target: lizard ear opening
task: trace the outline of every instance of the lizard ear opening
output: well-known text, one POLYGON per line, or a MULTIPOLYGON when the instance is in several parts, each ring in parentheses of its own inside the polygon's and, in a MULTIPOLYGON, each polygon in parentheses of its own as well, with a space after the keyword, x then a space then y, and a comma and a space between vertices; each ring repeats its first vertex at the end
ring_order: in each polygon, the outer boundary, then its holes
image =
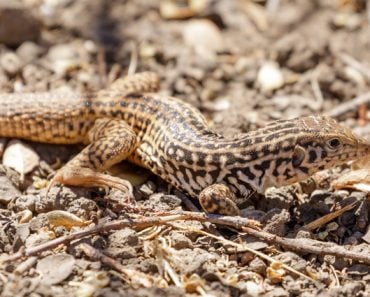
POLYGON ((304 148, 299 145, 296 145, 294 148, 294 150, 292 158, 292 164, 294 168, 299 167, 302 163, 305 157, 305 152, 304 148))

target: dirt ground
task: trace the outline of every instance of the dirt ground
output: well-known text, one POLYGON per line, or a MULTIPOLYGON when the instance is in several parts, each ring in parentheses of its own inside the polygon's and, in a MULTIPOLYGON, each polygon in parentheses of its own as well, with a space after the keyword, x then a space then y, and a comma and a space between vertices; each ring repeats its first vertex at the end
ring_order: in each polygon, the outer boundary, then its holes
MULTIPOLYGON (((161 93, 177 97, 198 107, 215 130, 230 137, 263 126, 269 121, 315 114, 329 114, 365 137, 370 137, 366 104, 357 104, 356 98, 370 92, 370 33, 365 1, 355 0, 320 1, 170 0, 78 0, 25 0, 21 1, 0 1, 0 93, 11 92, 75 91, 92 92, 104 88, 117 78, 131 72, 154 71, 161 76, 161 93), (339 108, 346 102, 354 102, 343 110, 339 108)), ((362 262, 323 253, 296 252, 275 244, 270 244, 238 230, 186 219, 168 225, 143 228, 122 228, 77 239, 30 256, 0 264, 0 296, 312 296, 370 296, 370 267, 362 262), (282 262, 306 276, 299 276, 282 268, 282 262), (254 249, 272 258, 274 263, 246 249, 254 249)), ((135 187, 136 206, 131 208, 122 200, 122 193, 117 190, 53 187, 46 198, 45 191, 46 181, 63 164, 80 150, 80 146, 74 147, 23 142, 30 145, 31 157, 19 149, 17 158, 26 163, 36 158, 37 164, 24 174, 5 165, 0 165, 0 261, 8 255, 93 226, 98 223, 131 218, 140 207, 157 212, 187 210, 183 195, 146 170, 124 163, 114 169, 115 174, 129 179, 135 187)), ((263 230, 287 238, 311 238, 330 244, 337 244, 349 250, 370 254, 369 203, 366 192, 355 190, 333 190, 329 183, 350 170, 348 165, 322 173, 319 179, 296 186, 268 190, 264 195, 253 197, 241 214, 260 222, 263 230), (310 231, 302 231, 300 227, 357 200, 356 207, 330 222, 310 231)))

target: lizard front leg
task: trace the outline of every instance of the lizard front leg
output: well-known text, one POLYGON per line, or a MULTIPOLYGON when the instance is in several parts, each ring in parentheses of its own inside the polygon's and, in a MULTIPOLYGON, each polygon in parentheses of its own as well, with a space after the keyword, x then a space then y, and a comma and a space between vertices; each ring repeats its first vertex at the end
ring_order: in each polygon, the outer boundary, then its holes
POLYGON ((113 165, 127 158, 134 150, 137 144, 137 140, 136 135, 132 129, 124 121, 112 119, 98 119, 88 134, 89 145, 57 172, 53 179, 50 182, 47 189, 47 193, 51 187, 57 183, 67 185, 89 187, 99 186, 116 188, 123 191, 132 197, 132 186, 128 181, 102 173, 113 165))
POLYGON ((235 202, 236 200, 235 194, 231 191, 229 187, 223 184, 212 184, 201 191, 199 195, 199 201, 204 211, 208 213, 215 213, 225 215, 235 216, 240 215, 240 211, 235 202))
POLYGON ((160 84, 159 77, 156 73, 150 72, 140 72, 142 73, 133 74, 116 80, 108 87, 107 92, 116 92, 122 95, 127 95, 131 93, 138 93, 157 92, 159 88, 160 84))

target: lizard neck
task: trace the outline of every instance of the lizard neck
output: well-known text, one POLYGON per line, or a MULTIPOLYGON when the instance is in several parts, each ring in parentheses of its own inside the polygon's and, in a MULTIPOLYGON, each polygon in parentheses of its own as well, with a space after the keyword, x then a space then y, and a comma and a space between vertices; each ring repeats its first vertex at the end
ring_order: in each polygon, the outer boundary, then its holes
POLYGON ((263 192, 268 186, 288 184, 295 181, 296 174, 292 165, 292 156, 296 140, 297 129, 292 125, 288 125, 284 128, 285 122, 277 127, 270 126, 231 138, 223 137, 208 130, 199 135, 189 138, 189 134, 178 136, 167 142, 165 149, 169 158, 178 170, 174 170, 174 174, 181 185, 192 183, 194 184, 187 187, 186 191, 196 194, 206 186, 215 183, 226 183, 232 191, 243 196, 249 195, 251 191, 263 192))

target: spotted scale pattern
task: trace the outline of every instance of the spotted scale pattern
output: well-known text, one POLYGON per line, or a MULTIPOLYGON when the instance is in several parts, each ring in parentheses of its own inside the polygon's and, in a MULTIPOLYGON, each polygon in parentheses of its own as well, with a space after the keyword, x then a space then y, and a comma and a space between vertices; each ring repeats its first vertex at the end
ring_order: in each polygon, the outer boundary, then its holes
POLYGON ((91 143, 88 147, 89 153, 78 161, 88 163, 90 168, 105 169, 123 158, 147 168, 174 186, 192 196, 197 196, 209 186, 216 184, 225 185, 241 201, 253 191, 263 192, 266 187, 286 185, 303 179, 319 170, 340 164, 363 156, 369 153, 370 147, 366 141, 340 125, 331 118, 319 116, 277 121, 257 130, 232 138, 226 138, 213 132, 199 111, 192 106, 178 99, 147 92, 156 90, 158 83, 158 77, 149 73, 143 73, 115 82, 109 89, 93 94, 64 94, 52 93, 30 94, 0 94, 0 136, 21 138, 48 143, 91 143), (119 144, 124 145, 125 140, 127 144, 117 158, 108 153, 119 144), (113 125, 105 131, 98 127, 106 125, 113 125), (103 138, 102 133, 108 133, 110 137, 103 138), (117 137, 121 139, 116 144, 117 137))

